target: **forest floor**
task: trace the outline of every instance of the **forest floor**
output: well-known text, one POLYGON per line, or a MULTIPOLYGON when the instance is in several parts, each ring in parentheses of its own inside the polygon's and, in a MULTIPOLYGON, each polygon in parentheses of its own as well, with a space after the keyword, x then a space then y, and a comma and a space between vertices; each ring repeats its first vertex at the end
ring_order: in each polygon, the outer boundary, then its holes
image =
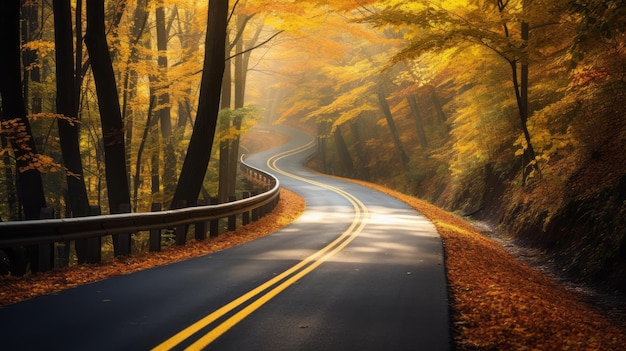
MULTIPOLYGON (((435 225, 443 240, 451 310, 451 330, 456 350, 622 350, 626 342, 626 322, 588 302, 586 294, 579 294, 550 276, 513 257, 505 248, 503 242, 484 235, 469 222, 418 199, 373 184, 358 182, 400 199, 428 217, 435 225)), ((266 235, 295 220, 305 208, 305 202, 291 191, 282 190, 280 203, 272 213, 249 225, 240 227, 236 231, 203 241, 192 241, 184 247, 171 246, 158 253, 147 253, 137 256, 116 258, 99 264, 69 267, 22 277, 0 277, 0 306, 14 303, 44 294, 51 294, 76 286, 217 251, 266 235)))

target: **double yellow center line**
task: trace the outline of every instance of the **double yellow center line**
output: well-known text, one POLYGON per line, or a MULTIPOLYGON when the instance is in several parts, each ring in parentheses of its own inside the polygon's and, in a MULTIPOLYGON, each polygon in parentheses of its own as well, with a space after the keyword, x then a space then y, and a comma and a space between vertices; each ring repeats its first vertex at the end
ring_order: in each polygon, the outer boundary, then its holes
POLYGON ((355 213, 351 225, 338 237, 326 246, 285 271, 197 321, 152 349, 156 351, 169 350, 188 340, 195 339, 185 350, 202 350, 242 320, 287 288, 312 271, 324 262, 341 250, 357 237, 367 223, 368 211, 364 204, 354 196, 338 188, 304 178, 277 168, 276 163, 283 158, 303 151, 315 145, 313 140, 307 144, 284 152, 274 156, 267 161, 268 167, 276 172, 295 179, 333 191, 348 200, 353 207, 355 213), (198 333, 217 320, 225 316, 246 303, 247 305, 204 334, 198 333))

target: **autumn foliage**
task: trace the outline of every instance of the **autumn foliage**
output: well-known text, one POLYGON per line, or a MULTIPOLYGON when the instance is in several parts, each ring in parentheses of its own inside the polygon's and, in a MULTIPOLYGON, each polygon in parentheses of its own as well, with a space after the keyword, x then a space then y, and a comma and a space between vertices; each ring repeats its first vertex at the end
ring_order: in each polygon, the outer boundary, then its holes
POLYGON ((88 283, 157 266, 171 263, 217 251, 255 239, 275 231, 296 219, 304 211, 305 204, 301 197, 283 188, 280 195, 281 200, 273 212, 263 217, 258 221, 246 226, 242 226, 231 232, 202 241, 193 240, 184 246, 168 246, 160 252, 149 252, 138 255, 118 257, 98 264, 88 264, 57 269, 43 273, 38 273, 22 277, 0 276, 0 306, 17 302, 37 296, 56 292, 88 283))
POLYGON ((398 198, 422 213, 434 223, 443 240, 446 269, 449 287, 455 343, 458 350, 620 350, 626 343, 626 323, 610 316, 584 302, 581 297, 528 265, 515 259, 503 249, 502 245, 484 236, 465 220, 416 198, 376 185, 363 183, 398 198))
MULTIPOLYGON (((480 234, 472 225, 458 217, 425 202, 380 186, 361 182, 365 185, 395 196, 427 216, 435 225, 443 240, 450 301, 452 328, 455 345, 458 350, 618 350, 626 341, 626 325, 582 301, 578 295, 525 264, 516 260, 502 248, 500 244, 480 234)), ((0 277, 0 305, 9 304, 44 294, 53 293, 83 284, 213 252, 265 235, 294 220, 303 211, 305 204, 298 195, 282 190, 280 203, 273 212, 259 221, 217 238, 200 242, 194 241, 183 247, 172 246, 159 253, 149 253, 139 256, 121 257, 95 265, 85 265, 22 277, 0 277)))

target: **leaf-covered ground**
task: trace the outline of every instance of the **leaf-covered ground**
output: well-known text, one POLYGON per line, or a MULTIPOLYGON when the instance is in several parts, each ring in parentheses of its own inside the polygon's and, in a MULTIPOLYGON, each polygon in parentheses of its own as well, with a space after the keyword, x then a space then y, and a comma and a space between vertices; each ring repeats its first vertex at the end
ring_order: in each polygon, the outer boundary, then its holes
POLYGON ((285 189, 281 189, 281 199, 273 212, 263 217, 258 221, 246 226, 242 226, 233 231, 202 241, 193 240, 184 246, 167 246, 163 251, 154 253, 150 252, 134 256, 120 257, 95 264, 91 264, 58 269, 52 271, 19 277, 0 277, 0 306, 17 302, 41 295, 53 293, 83 284, 101 280, 115 276, 175 262, 210 253, 259 238, 277 230, 296 219, 304 211, 305 203, 301 197, 285 189))
POLYGON ((583 302, 581 297, 555 282, 530 266, 515 259, 498 243, 484 236, 469 223, 456 216, 418 199, 375 185, 363 183, 402 200, 426 216, 434 223, 443 240, 452 312, 452 320, 457 350, 626 350, 626 326, 617 324, 599 310, 583 302))
MULTIPOLYGON (((599 311, 586 304, 575 294, 529 266, 514 259, 496 242, 482 235, 466 221, 417 199, 371 184, 366 184, 401 199, 428 217, 435 225, 443 240, 450 295, 454 339, 457 350, 623 350, 626 343, 626 327, 615 324, 599 311)), ((194 242, 184 247, 170 247, 160 253, 150 253, 139 256, 120 258, 94 265, 67 268, 20 278, 10 277, 0 278, 0 305, 9 304, 43 294, 48 294, 89 282, 181 260, 223 249, 267 234, 294 220, 303 210, 305 205, 301 198, 290 192, 283 190, 280 202, 275 211, 253 224, 239 228, 234 232, 201 242, 194 242)))

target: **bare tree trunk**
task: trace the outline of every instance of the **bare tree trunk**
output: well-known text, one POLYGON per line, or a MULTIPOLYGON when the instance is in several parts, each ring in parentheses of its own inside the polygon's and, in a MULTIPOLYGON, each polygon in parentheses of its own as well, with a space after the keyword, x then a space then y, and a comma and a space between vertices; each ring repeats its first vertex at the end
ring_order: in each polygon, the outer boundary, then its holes
POLYGON ((418 105, 417 100, 414 95, 411 95, 406 97, 406 98, 411 110, 411 113, 415 121, 416 125, 417 133, 420 144, 423 150, 428 148, 428 144, 424 128, 424 124, 422 118, 418 105))
MULTIPOLYGON (((138 74, 135 69, 132 68, 133 64, 139 61, 139 52, 138 48, 147 25, 148 19, 147 0, 138 0, 133 16, 133 24, 130 32, 132 40, 131 51, 126 63, 126 69, 123 74, 122 109, 122 117, 125 127, 125 149, 128 168, 130 171, 131 155, 131 149, 133 138, 133 129, 135 122, 135 115, 133 109, 129 106, 128 101, 133 99, 136 95, 136 89, 132 89, 137 86, 138 74)), ((131 184, 129 172, 129 181, 134 191, 133 199, 135 203, 134 207, 135 209, 137 204, 136 191, 138 187, 135 183, 140 182, 136 177, 131 184)))
POLYGON ((359 119, 350 124, 351 131, 354 141, 354 147, 356 151, 356 155, 358 159, 357 166, 358 164, 357 172, 357 176, 361 176, 363 180, 364 179, 368 180, 370 176, 368 167, 369 163, 369 157, 366 151, 363 146, 363 142, 362 142, 358 124, 359 119))
POLYGON ((175 188, 176 164, 176 159, 173 145, 172 144, 172 132, 171 113, 169 89, 167 49, 168 36, 168 32, 166 24, 164 3, 163 0, 159 0, 155 9, 156 17, 157 46, 158 52, 157 62, 158 64, 158 72, 157 76, 158 82, 158 86, 156 90, 157 96, 156 111, 161 129, 161 135, 164 159, 164 165, 163 169, 162 180, 165 196, 171 196, 175 188))
POLYGON ((228 20, 228 0, 214 0, 209 3, 209 10, 205 48, 205 57, 200 92, 198 110, 192 134, 172 203, 173 207, 182 200, 189 204, 195 203, 201 190, 204 178, 207 170, 217 123, 222 81, 224 70, 224 60, 227 20, 228 20))
POLYGON ((384 95, 382 87, 379 87, 377 94, 380 105, 387 122, 394 144, 403 166, 406 168, 409 162, 409 158, 405 151, 400 139, 399 134, 396 127, 387 101, 384 95))
MULTIPOLYGON (((19 220, 19 215, 18 202, 16 190, 16 183, 14 173, 15 165, 12 161, 9 153, 4 153, 2 157, 2 163, 4 170, 4 177, 6 201, 8 206, 9 216, 8 220, 19 220)), ((4 134, 0 133, 0 149, 7 149, 9 145, 4 134)))
POLYGON ((436 90, 436 87, 433 85, 428 85, 428 88, 430 92, 432 102, 436 111, 438 118, 439 122, 443 124, 445 124, 447 119, 445 114, 443 110, 443 107, 440 100, 436 90))
POLYGON ((83 78, 82 62, 83 56, 83 49, 82 16, 83 0, 76 0, 75 19, 75 41, 74 78, 75 82, 74 85, 75 89, 76 105, 76 110, 80 112, 80 102, 81 90, 83 78))
MULTIPOLYGON (((53 0, 54 15, 57 94, 56 100, 57 112, 66 117, 62 119, 57 119, 61 149, 64 165, 70 173, 66 175, 68 190, 69 205, 73 217, 81 217, 89 215, 89 203, 83 175, 83 166, 80 151, 76 96, 75 95, 73 40, 71 8, 70 0, 53 0)), ((76 249, 78 260, 82 264, 86 259, 86 240, 76 241, 76 249)))
POLYGON ((130 199, 126 165, 124 138, 124 130, 114 73, 106 39, 104 20, 104 0, 88 0, 87 5, 87 28, 85 36, 85 41, 90 57, 92 70, 97 92, 104 145, 105 169, 108 193, 109 207, 111 213, 119 213, 122 205, 130 206, 130 199))
MULTIPOLYGON (((8 130, 3 131, 6 137, 11 143, 16 159, 16 180, 18 198, 23 206, 25 219, 32 220, 40 218, 41 209, 46 207, 45 198, 41 175, 38 169, 31 167, 32 157, 37 154, 37 150, 26 113, 26 108, 22 93, 20 50, 20 33, 19 29, 20 13, 20 3, 16 1, 0 1, 0 47, 3 51, 0 57, 0 95, 2 102, 2 110, 0 114, 1 122, 14 121, 23 128, 24 132, 19 132, 8 130)), ((30 264, 32 272, 37 272, 39 268, 39 259, 37 254, 31 254, 30 264)), ((13 268, 17 274, 24 274, 26 270, 25 261, 21 266, 13 268)), ((37 251, 36 247, 28 249, 32 253, 37 251)))
MULTIPOLYGON (((219 154, 218 179, 218 203, 224 203, 228 201, 230 185, 234 180, 229 178, 229 162, 231 161, 230 152, 230 141, 221 139, 219 143, 219 154)), ((225 62, 225 68, 222 81, 221 102, 221 109, 223 110, 231 108, 232 96, 232 87, 231 70, 232 64, 230 59, 225 62)), ((223 115, 219 128, 222 133, 226 133, 230 127, 230 119, 223 115)), ((230 52, 230 45, 227 45, 226 56, 229 56, 230 52)))
MULTIPOLYGON (((30 103, 30 113, 40 113, 42 110, 42 96, 40 91, 31 91, 31 82, 41 83, 41 69, 36 65, 37 57, 37 51, 25 48, 22 52, 23 68, 23 96, 27 111, 30 103)), ((41 38, 41 32, 39 29, 39 9, 38 2, 21 0, 22 6, 22 18, 21 22, 22 32, 22 42, 25 43, 41 38)))
MULTIPOLYGON (((522 131, 525 139, 526 145, 522 159, 522 185, 525 185, 528 177, 532 170, 539 172, 538 166, 535 162, 536 154, 533 147, 529 130, 527 124, 529 114, 528 93, 528 51, 529 25, 522 19, 521 30, 522 47, 524 55, 520 63, 520 77, 518 77, 518 59, 507 59, 511 67, 512 73, 512 78, 522 131)), ((499 11, 503 12, 509 1, 498 0, 498 5, 499 11)), ((503 23, 503 28, 506 38, 510 37, 510 33, 507 24, 503 23)), ((522 11, 525 12, 528 5, 526 0, 522 0, 522 11)))
POLYGON ((27 138, 23 136, 16 140, 9 138, 16 157, 18 196, 21 201, 26 219, 39 219, 41 208, 46 207, 41 175, 39 170, 29 167, 33 156, 38 153, 33 139, 29 121, 26 116, 26 109, 22 94, 19 24, 20 16, 20 4, 16 1, 0 1, 0 47, 4 51, 0 57, 0 90, 2 101, 2 111, 1 115, 2 121, 15 120, 24 127, 27 138))
POLYGON ((350 177, 354 177, 354 165, 352 161, 351 157, 342 133, 341 130, 341 126, 337 126, 334 132, 334 138, 336 147, 343 167, 345 172, 344 176, 350 177))

